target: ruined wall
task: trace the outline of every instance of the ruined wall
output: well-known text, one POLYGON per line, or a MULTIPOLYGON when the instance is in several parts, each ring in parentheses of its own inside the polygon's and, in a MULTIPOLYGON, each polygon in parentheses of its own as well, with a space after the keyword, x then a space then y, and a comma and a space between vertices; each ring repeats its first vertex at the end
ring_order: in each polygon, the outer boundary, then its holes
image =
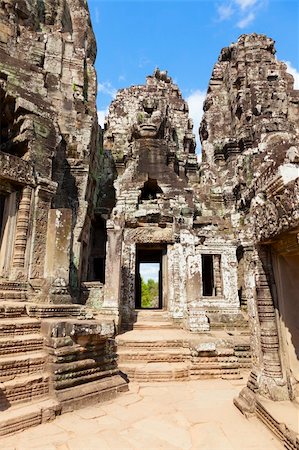
MULTIPOLYGON (((45 272, 46 240, 49 208, 67 208, 71 210, 71 243, 64 248, 68 255, 71 284, 76 288, 81 276, 81 264, 89 245, 88 237, 92 204, 88 208, 88 200, 92 200, 96 183, 90 170, 91 166, 96 168, 97 125, 95 99, 96 91, 96 77, 93 65, 96 52, 96 46, 86 2, 80 0, 70 2, 62 0, 48 1, 23 0, 19 2, 3 1, 0 13, 0 79, 1 115, 0 158, 8 161, 8 166, 2 165, 0 174, 2 189, 5 195, 15 192, 21 199, 23 188, 29 189, 25 200, 27 212, 20 220, 27 221, 20 232, 16 223, 16 246, 19 240, 19 262, 14 260, 7 264, 5 276, 12 279, 20 276, 24 279, 30 278, 38 291, 45 272), (23 165, 26 178, 22 177, 20 171, 23 165), (27 179, 33 169, 34 176, 27 179)), ((59 291, 60 284, 67 286, 69 279, 53 281, 59 291)))
MULTIPOLYGON (((92 221, 94 217, 95 195, 99 166, 98 151, 98 130, 96 110, 96 79, 94 67, 96 48, 86 0, 22 0, 18 2, 3 0, 0 11, 0 330, 1 340, 0 363, 0 435, 6 435, 55 418, 57 414, 113 397, 127 386, 117 368, 114 339, 115 327, 113 321, 98 321, 91 310, 78 305, 81 281, 86 280, 92 221), (18 404, 18 411, 12 411, 14 404, 18 404)), ((89 308, 95 308, 101 302, 99 285, 82 285, 89 308)))
POLYGON ((202 181, 218 188, 227 211, 231 214, 233 227, 241 234, 241 238, 245 239, 247 230, 249 236, 254 232, 257 240, 263 240, 284 230, 296 226, 298 218, 298 187, 296 179, 298 175, 298 133, 299 93, 293 89, 293 78, 287 71, 286 65, 275 58, 274 40, 262 35, 241 35, 238 42, 223 50, 213 70, 204 107, 205 112, 201 125, 201 136, 203 151, 202 181), (284 200, 278 195, 284 190, 284 200))
MULTIPOLYGON (((293 295, 299 275, 298 256, 299 202, 298 187, 299 173, 298 144, 299 92, 294 90, 292 76, 287 73, 286 65, 275 58, 274 40, 262 35, 241 35, 238 41, 222 51, 213 71, 204 107, 204 115, 200 130, 203 149, 202 181, 210 192, 217 186, 224 214, 231 219, 232 229, 239 242, 238 259, 240 266, 239 279, 247 305, 251 324, 253 353, 253 368, 246 386, 235 403, 243 412, 250 414, 256 410, 266 423, 268 413, 259 405, 258 394, 273 400, 294 400, 298 391, 297 373, 298 355, 298 338, 294 326, 293 295)), ((212 207, 217 210, 217 204, 212 202, 212 207)))
MULTIPOLYGON (((209 322, 222 324, 239 319, 240 308, 237 289, 236 262, 236 244, 229 222, 219 210, 216 215, 209 206, 204 205, 203 198, 212 197, 200 183, 200 176, 195 149, 195 142, 187 105, 176 86, 166 72, 157 69, 152 76, 147 77, 146 84, 120 90, 110 107, 104 134, 104 150, 107 156, 105 169, 108 178, 114 172, 115 205, 111 210, 108 229, 107 275, 103 307, 120 315, 124 327, 132 326, 135 317, 137 284, 136 278, 138 262, 135 254, 146 248, 162 252, 163 280, 163 309, 168 311, 170 317, 192 331, 203 331, 209 328, 209 322), (206 295, 203 291, 202 280, 205 276, 202 272, 202 255, 211 255, 213 267, 213 291, 206 295), (114 247, 118 239, 117 251, 113 253, 108 249, 114 247), (114 281, 120 277, 118 288, 114 281), (110 262, 114 253, 114 263, 110 262)), ((221 196, 216 190, 212 201, 217 202, 221 196)), ((101 198, 97 204, 101 208, 101 198)))

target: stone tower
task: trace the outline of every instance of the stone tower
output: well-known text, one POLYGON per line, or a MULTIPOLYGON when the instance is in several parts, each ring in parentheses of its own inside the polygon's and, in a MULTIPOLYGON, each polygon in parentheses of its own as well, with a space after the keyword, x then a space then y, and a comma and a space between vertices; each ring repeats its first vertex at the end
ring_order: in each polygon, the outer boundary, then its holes
POLYGON ((107 249, 105 299, 103 306, 119 317, 122 329, 130 328, 136 319, 136 312, 140 307, 140 263, 153 262, 160 264, 160 278, 159 301, 157 308, 168 312, 170 318, 192 332, 209 330, 210 323, 240 319, 240 307, 237 290, 236 255, 236 244, 229 232, 223 237, 218 229, 224 226, 224 219, 220 216, 213 217, 209 207, 200 202, 200 181, 192 122, 188 115, 188 107, 179 90, 167 73, 157 69, 147 80, 145 86, 135 86, 120 91, 111 105, 104 134, 104 148, 114 164, 114 183, 116 202, 107 221, 107 249))

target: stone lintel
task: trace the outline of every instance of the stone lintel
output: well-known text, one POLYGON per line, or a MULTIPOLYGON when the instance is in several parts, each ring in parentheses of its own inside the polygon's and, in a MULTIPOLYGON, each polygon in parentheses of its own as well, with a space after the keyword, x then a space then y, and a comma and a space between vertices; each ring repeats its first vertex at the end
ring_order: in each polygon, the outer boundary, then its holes
POLYGON ((136 229, 131 229, 127 231, 126 236, 126 240, 137 243, 174 243, 175 241, 173 230, 172 228, 149 227, 147 228, 140 227, 136 229))
POLYGON ((0 163, 1 171, 0 178, 10 181, 19 185, 28 185, 32 186, 36 185, 34 176, 33 167, 31 163, 23 160, 17 156, 5 153, 0 151, 0 163))

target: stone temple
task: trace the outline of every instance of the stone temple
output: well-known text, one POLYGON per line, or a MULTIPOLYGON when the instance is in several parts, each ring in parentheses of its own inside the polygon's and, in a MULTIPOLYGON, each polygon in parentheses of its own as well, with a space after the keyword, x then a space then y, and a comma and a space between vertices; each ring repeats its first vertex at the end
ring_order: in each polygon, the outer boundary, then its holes
POLYGON ((84 0, 20 1, 3 0, 0 15, 0 437, 52 419, 57 415, 91 403, 112 398, 128 388, 128 380, 149 381, 187 380, 213 377, 238 379, 245 368, 249 374, 247 385, 233 402, 247 416, 255 414, 291 449, 298 449, 299 367, 298 299, 299 277, 299 94, 285 64, 275 58, 274 40, 263 35, 242 35, 237 42, 222 50, 213 70, 207 93, 200 130, 202 162, 198 164, 192 120, 179 89, 166 71, 156 69, 144 84, 119 91, 110 107, 104 131, 98 128, 96 110, 95 41, 86 4, 84 0), (157 267, 157 291, 154 303, 145 306, 142 300, 142 270, 147 264, 157 267), (280 411, 292 411, 296 420, 286 420, 280 411))

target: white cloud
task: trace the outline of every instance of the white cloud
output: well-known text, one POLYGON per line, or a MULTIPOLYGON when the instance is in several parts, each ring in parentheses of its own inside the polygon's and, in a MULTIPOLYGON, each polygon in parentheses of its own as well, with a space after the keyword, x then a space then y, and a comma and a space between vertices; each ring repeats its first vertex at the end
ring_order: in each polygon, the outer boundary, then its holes
POLYGON ((299 71, 294 67, 290 61, 284 61, 284 62, 287 66, 287 72, 291 74, 294 78, 294 89, 299 89, 299 71))
POLYGON ((108 95, 113 98, 115 98, 117 91, 112 85, 110 81, 104 81, 106 82, 98 83, 98 91, 104 94, 108 95))
POLYGON ((240 10, 244 10, 253 6, 257 3, 257 0, 235 0, 235 3, 242 9, 240 10))
POLYGON ((200 148, 199 131, 199 127, 203 114, 203 104, 206 96, 206 92, 201 90, 196 90, 190 94, 186 99, 187 102, 189 107, 189 114, 193 121, 194 127, 193 129, 196 137, 197 149, 198 151, 200 148))
POLYGON ((234 13, 234 9, 233 9, 231 4, 227 4, 227 5, 224 4, 217 6, 218 18, 221 22, 222 21, 229 19, 234 13))
POLYGON ((97 112, 98 118, 98 122, 101 127, 104 128, 105 117, 107 116, 108 112, 108 108, 104 109, 106 110, 98 110, 97 112))
POLYGON ((158 263, 140 263, 140 274, 144 281, 146 282, 149 280, 147 279, 152 279, 157 282, 158 282, 159 272, 160 264, 158 263))
POLYGON ((95 22, 97 25, 100 24, 100 12, 98 7, 96 7, 95 10, 95 22))
POLYGON ((219 5, 218 3, 217 9, 218 21, 222 21, 232 19, 235 21, 235 26, 241 29, 245 28, 252 23, 255 19, 257 15, 260 10, 268 5, 269 0, 223 0, 219 5))
POLYGON ((249 13, 249 14, 239 21, 237 23, 237 27, 241 29, 245 28, 251 23, 252 23, 255 18, 255 14, 252 12, 249 13))

